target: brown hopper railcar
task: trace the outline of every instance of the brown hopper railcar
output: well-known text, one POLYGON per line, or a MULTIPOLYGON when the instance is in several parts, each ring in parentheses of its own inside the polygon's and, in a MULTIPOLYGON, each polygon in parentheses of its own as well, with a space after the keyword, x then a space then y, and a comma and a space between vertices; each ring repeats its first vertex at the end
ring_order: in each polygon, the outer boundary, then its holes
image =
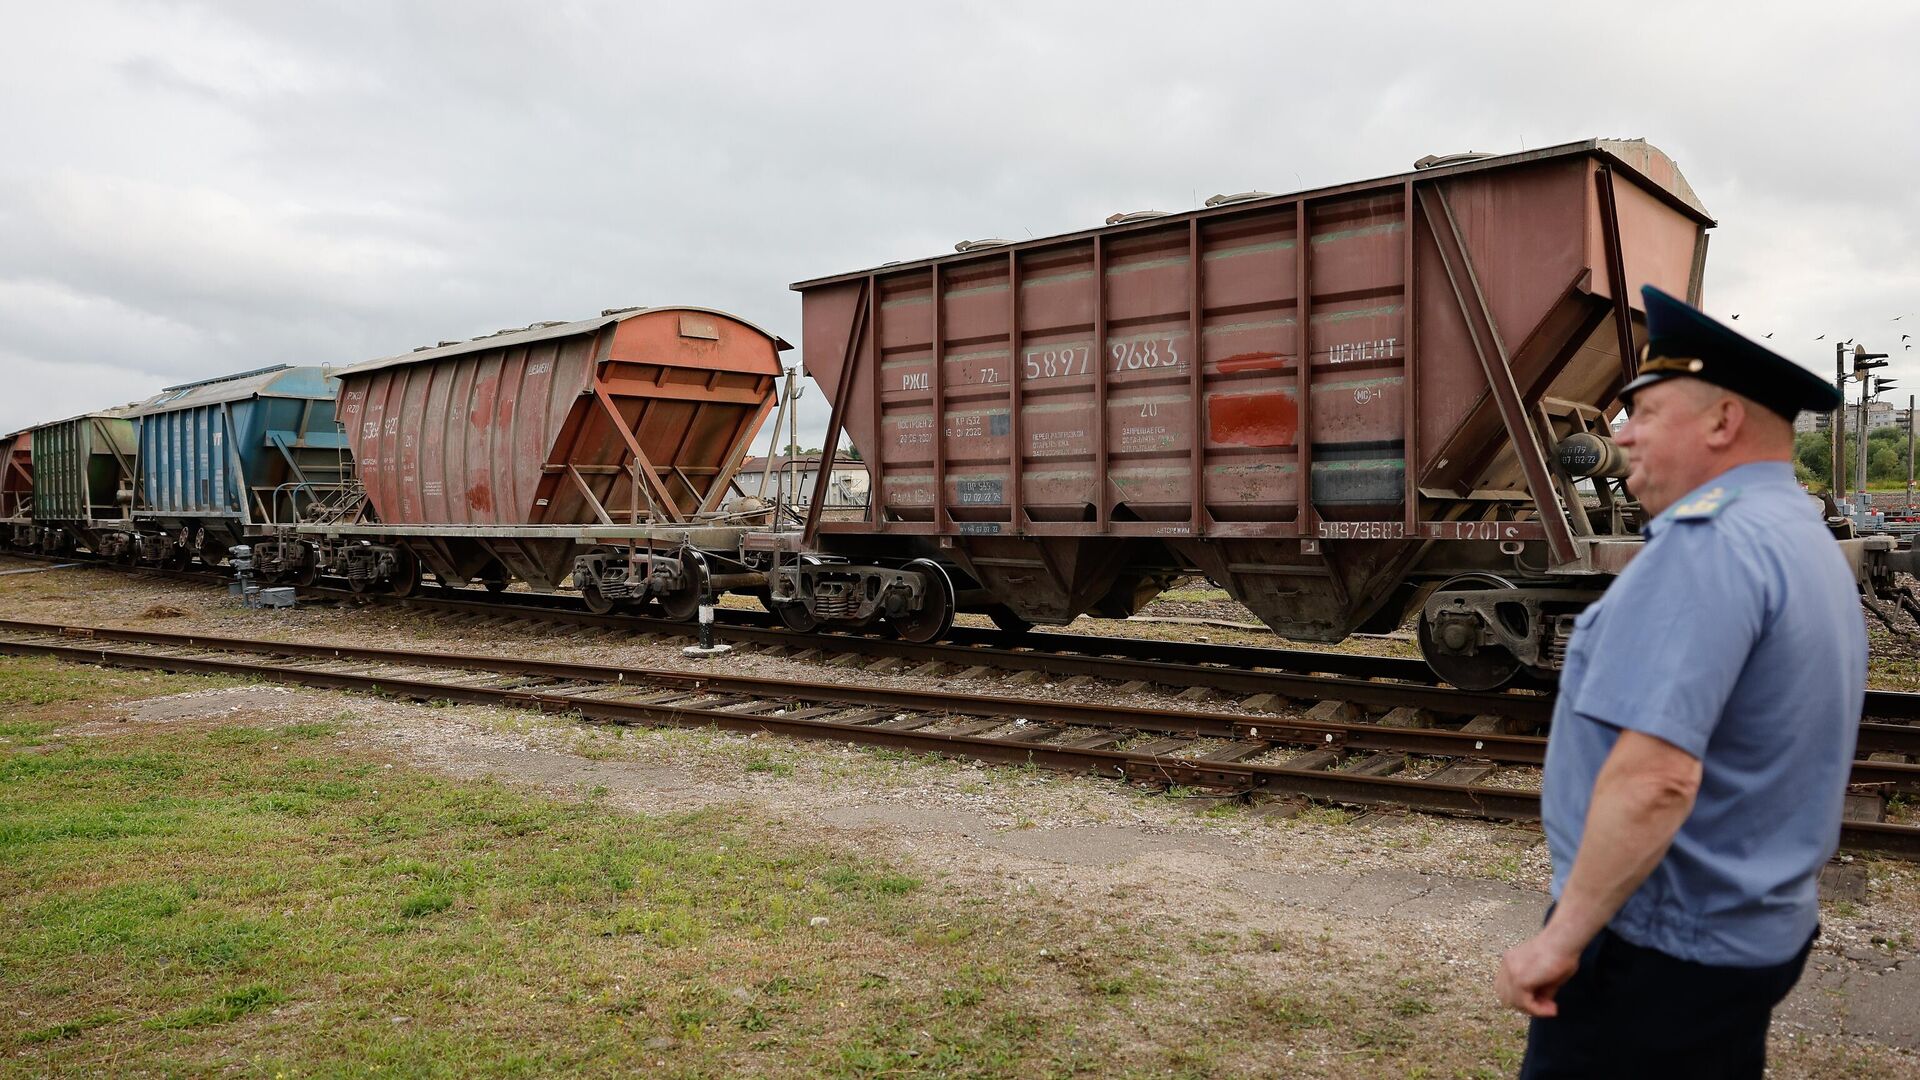
POLYGON ((801 282, 804 365, 833 403, 828 447, 845 432, 869 468, 874 496, 867 521, 809 523, 820 561, 783 566, 773 585, 773 601, 792 623, 888 616, 910 637, 942 632, 954 609, 990 610, 1003 624, 1062 623, 1084 613, 1124 618, 1181 574, 1205 573, 1286 638, 1330 642, 1418 617, 1421 647, 1439 674, 1462 686, 1497 686, 1521 670, 1555 670, 1572 620, 1637 550, 1637 512, 1616 476, 1608 427, 1645 337, 1638 288, 1649 283, 1699 302, 1710 218, 1670 158, 1645 142, 1592 140, 1506 156, 1424 160, 1410 173, 1283 196, 1224 197, 1192 213, 1119 216, 1106 228, 1019 243, 973 242, 955 254, 801 282))

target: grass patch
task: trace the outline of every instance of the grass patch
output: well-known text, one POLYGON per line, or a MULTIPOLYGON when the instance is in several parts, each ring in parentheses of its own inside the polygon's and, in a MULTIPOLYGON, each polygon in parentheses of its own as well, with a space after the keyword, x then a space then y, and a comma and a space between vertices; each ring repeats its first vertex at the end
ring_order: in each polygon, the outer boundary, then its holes
MULTIPOLYGON (((492 782, 460 782, 392 767, 334 736, 337 724, 129 727, 44 748, 0 747, 0 995, 16 1013, 12 1031, 0 1032, 0 1053, 25 1072, 163 1072, 494 1074, 869 1075, 870 1066, 911 1074, 1044 1072, 1048 1016, 1097 1015, 1106 1003, 1028 956, 1003 915, 943 905, 914 877, 871 859, 789 841, 733 808, 653 817, 613 813, 593 800, 560 803, 492 782)), ((95 684, 90 675, 44 696, 123 693, 124 683, 95 684)))
POLYGON ((773 751, 763 748, 756 748, 748 754, 743 766, 745 773, 761 773, 781 777, 791 776, 794 772, 794 765, 783 755, 776 755, 773 751))
MULTIPOLYGON (((43 657, 0 657, 0 707, 43 706, 52 704, 113 701, 135 696, 185 692, 190 690, 241 685, 239 680, 217 677, 185 677, 74 664, 43 657)), ((16 718, 9 718, 9 723, 20 723, 16 718)))
POLYGON ((279 1004, 287 1000, 286 995, 265 985, 256 984, 221 994, 212 1001, 148 1022, 146 1026, 155 1030, 163 1030, 201 1027, 229 1023, 255 1011, 279 1004))
POLYGON ((825 868, 821 874, 822 880, 835 892, 843 896, 874 898, 905 895, 919 887, 919 880, 903 875, 886 872, 871 872, 846 865, 833 865, 825 868))
POLYGON ((453 905, 454 899, 452 893, 443 889, 428 889, 405 899, 400 906, 400 913, 403 918, 418 918, 446 911, 453 905))
MULTIPOLYGON (((1484 1015, 1483 986, 1453 984, 1295 932, 1173 932, 1157 916, 1138 923, 1046 896, 934 886, 868 853, 823 846, 810 833, 731 806, 652 816, 612 811, 600 792, 560 802, 494 782, 463 782, 399 767, 337 734, 360 719, 345 713, 322 725, 132 725, 39 747, 0 743, 0 988, 11 1012, 0 1051, 20 1074, 310 1075, 1017 1076, 1410 1075, 1471 1075, 1487 1066, 1510 1071, 1523 1028, 1503 1013, 1460 1033, 1461 1014, 1484 1015)), ((769 746, 739 762, 784 765, 791 751, 769 746)), ((1024 782, 1019 771, 1001 770, 981 782, 1024 782)), ((165 681, 137 687, 149 695, 182 688, 165 681)))
POLYGON ((56 1024, 26 1033, 20 1037, 20 1041, 29 1045, 69 1038, 116 1022, 121 1018, 119 1014, 112 1012, 101 1012, 78 1020, 56 1024))

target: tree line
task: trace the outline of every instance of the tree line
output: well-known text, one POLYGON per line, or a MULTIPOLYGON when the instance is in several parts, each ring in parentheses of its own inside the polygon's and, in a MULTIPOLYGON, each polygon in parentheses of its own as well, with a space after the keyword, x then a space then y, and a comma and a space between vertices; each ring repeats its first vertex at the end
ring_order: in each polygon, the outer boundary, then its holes
MULTIPOLYGON (((1884 427, 1868 432, 1867 473, 1869 487, 1905 485, 1908 473, 1907 429, 1903 426, 1884 427)), ((1830 431, 1800 433, 1796 438, 1795 467, 1798 479, 1813 491, 1824 492, 1830 487, 1832 456, 1830 431)), ((1849 428, 1844 457, 1846 476, 1851 477, 1857 467, 1858 433, 1849 428)))

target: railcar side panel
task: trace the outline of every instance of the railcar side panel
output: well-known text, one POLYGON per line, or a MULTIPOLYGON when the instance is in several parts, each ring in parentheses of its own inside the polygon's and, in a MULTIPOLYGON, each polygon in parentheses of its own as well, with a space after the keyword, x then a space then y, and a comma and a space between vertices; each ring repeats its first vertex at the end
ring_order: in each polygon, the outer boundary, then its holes
POLYGON ((31 441, 35 520, 40 523, 118 520, 129 516, 133 497, 134 459, 137 449, 136 422, 119 412, 102 412, 33 428, 31 441))

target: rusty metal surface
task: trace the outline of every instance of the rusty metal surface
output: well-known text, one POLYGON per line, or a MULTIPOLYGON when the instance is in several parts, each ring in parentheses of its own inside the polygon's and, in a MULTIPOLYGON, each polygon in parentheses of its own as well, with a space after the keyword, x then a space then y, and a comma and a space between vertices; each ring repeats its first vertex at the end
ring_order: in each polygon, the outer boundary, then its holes
POLYGON ((1390 600, 1425 542, 1534 545, 1541 563, 1572 566, 1581 554, 1545 455, 1561 432, 1543 409, 1560 401, 1606 411, 1629 363, 1639 284, 1687 290, 1707 218, 1671 161, 1646 144, 1591 141, 801 283, 805 362, 873 474, 874 514, 867 523, 820 522, 822 538, 876 533, 947 536, 953 560, 1029 621, 1056 622, 1105 605, 1120 612, 1169 568, 1203 568, 1283 634, 1337 640, 1390 600), (1132 551, 1096 550, 1123 538, 1140 540, 1132 551))
POLYGON ((384 524, 582 524, 602 521, 680 520, 696 512, 719 490, 770 406, 782 340, 734 317, 702 308, 647 308, 521 331, 375 361, 341 370, 341 419, 374 512, 384 524))
POLYGON ((0 439, 0 519, 20 518, 30 512, 33 487, 32 454, 32 432, 20 431, 0 439))

